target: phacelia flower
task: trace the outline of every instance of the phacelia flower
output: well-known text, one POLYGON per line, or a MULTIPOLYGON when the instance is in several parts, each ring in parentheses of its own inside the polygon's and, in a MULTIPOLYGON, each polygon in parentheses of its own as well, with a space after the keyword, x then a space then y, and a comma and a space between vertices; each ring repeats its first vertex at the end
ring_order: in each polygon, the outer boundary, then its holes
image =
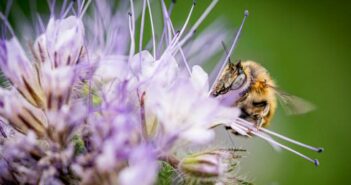
POLYGON ((176 2, 171 2, 169 7, 161 0, 161 14, 154 11, 150 0, 134 1, 122 1, 116 4, 103 0, 81 0, 73 1, 65 0, 61 4, 49 1, 50 14, 47 20, 37 12, 33 12, 37 21, 35 29, 40 31, 28 42, 22 41, 21 35, 14 31, 7 20, 10 10, 10 1, 4 14, 0 12, 2 34, 0 41, 0 69, 9 85, 0 88, 0 184, 119 184, 123 185, 136 184, 152 185, 157 181, 158 172, 163 170, 159 162, 169 163, 180 175, 189 180, 196 179, 196 183, 237 184, 241 182, 234 171, 239 157, 236 150, 228 149, 217 149, 197 152, 188 156, 181 157, 177 154, 187 146, 208 144, 216 134, 213 128, 220 125, 228 127, 242 135, 255 135, 264 139, 276 146, 282 147, 311 160, 305 156, 273 140, 269 135, 273 135, 303 146, 305 145, 265 129, 258 129, 238 117, 240 109, 228 105, 238 97, 238 92, 233 91, 224 99, 212 97, 210 92, 221 65, 227 61, 235 46, 243 26, 239 30, 229 52, 215 70, 209 75, 201 66, 220 51, 221 42, 228 40, 228 30, 217 21, 202 32, 197 31, 198 27, 219 1, 213 0, 194 24, 190 25, 193 11, 196 6, 195 2, 189 4, 188 16, 181 27, 175 28, 171 19, 171 14, 176 2), (147 19, 149 19, 151 32, 149 44, 143 45, 143 40, 148 38, 144 31, 147 19), (162 30, 158 30, 154 23, 160 17, 163 24, 162 30))

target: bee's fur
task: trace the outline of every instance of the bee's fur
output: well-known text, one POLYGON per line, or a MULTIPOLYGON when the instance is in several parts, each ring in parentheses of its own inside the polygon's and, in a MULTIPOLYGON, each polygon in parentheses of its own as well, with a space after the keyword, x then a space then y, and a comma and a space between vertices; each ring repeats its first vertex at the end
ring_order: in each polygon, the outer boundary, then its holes
POLYGON ((274 82, 266 69, 259 64, 255 62, 251 61, 246 61, 241 63, 245 74, 250 82, 250 85, 246 93, 236 102, 236 106, 241 109, 241 113, 240 117, 246 120, 251 122, 255 122, 258 126, 262 126, 264 127, 268 126, 274 115, 277 106, 277 102, 274 90, 270 87, 275 86, 274 82))
POLYGON ((277 105, 276 96, 274 89, 275 84, 271 77, 266 69, 259 64, 253 61, 245 61, 243 62, 239 61, 235 64, 228 62, 215 85, 212 91, 212 95, 216 97, 227 93, 232 90, 238 91, 240 98, 235 102, 233 102, 233 106, 238 107, 241 111, 241 118, 254 123, 259 127, 263 126, 264 127, 268 126, 271 120, 274 115, 277 105))

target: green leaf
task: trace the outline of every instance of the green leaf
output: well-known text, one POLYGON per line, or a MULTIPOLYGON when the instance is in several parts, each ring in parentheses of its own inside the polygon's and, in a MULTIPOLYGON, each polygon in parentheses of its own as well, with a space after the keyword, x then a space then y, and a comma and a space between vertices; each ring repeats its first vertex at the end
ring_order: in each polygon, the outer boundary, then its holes
POLYGON ((74 144, 74 154, 77 155, 84 153, 86 151, 85 144, 82 138, 78 135, 74 135, 72 139, 72 143, 74 144))
POLYGON ((175 169, 172 166, 165 162, 161 162, 161 168, 159 172, 157 180, 155 184, 156 185, 168 185, 172 184, 173 177, 176 175, 175 169))

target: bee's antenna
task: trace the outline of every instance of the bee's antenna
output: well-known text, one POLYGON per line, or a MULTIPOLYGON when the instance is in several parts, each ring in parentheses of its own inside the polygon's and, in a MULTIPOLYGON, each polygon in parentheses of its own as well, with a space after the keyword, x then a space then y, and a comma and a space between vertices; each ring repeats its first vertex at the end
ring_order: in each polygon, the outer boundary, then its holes
MULTIPOLYGON (((221 41, 221 43, 226 54, 227 55, 229 55, 229 53, 225 44, 224 41, 221 41)), ((231 59, 229 56, 228 60, 231 64, 231 59)))

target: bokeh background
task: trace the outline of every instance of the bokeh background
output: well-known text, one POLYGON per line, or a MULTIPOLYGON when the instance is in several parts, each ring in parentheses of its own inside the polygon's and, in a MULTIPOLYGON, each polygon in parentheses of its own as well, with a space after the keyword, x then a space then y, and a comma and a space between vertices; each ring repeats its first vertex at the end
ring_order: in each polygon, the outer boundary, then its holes
MULTIPOLYGON (((280 107, 270 129, 311 145, 322 146, 326 149, 321 155, 298 147, 294 148, 312 157, 318 158, 321 165, 317 167, 301 158, 287 151, 277 152, 265 142, 258 138, 254 138, 244 142, 240 139, 234 137, 234 141, 247 148, 249 152, 241 164, 241 174, 253 180, 255 184, 264 185, 284 185, 311 184, 315 185, 340 184, 349 184, 351 157, 350 121, 351 69, 351 38, 350 34, 351 24, 351 5, 350 1, 321 0, 317 1, 302 0, 292 1, 270 0, 266 1, 258 0, 221 0, 208 18, 206 24, 220 17, 224 17, 234 28, 239 26, 245 9, 249 10, 250 14, 246 23, 238 45, 232 58, 237 59, 252 59, 264 65, 269 71, 280 87, 286 91, 304 98, 314 103, 318 107, 315 111, 304 115, 296 116, 287 116, 280 107)), ((198 7, 203 9, 209 4, 210 0, 197 0, 198 7)), ((180 19, 184 20, 184 15, 179 11, 174 11, 174 20, 180 19)), ((188 1, 178 0, 177 8, 187 7, 188 1)))
MULTIPOLYGON (((231 59, 249 59, 257 61, 267 68, 282 89, 311 101, 317 106, 317 110, 308 114, 297 116, 286 116, 280 107, 270 129, 295 139, 312 145, 325 147, 325 152, 321 154, 314 153, 305 149, 293 146, 297 150, 319 160, 321 165, 317 167, 301 158, 287 151, 277 152, 264 141, 257 138, 247 139, 233 137, 235 144, 247 149, 248 153, 241 163, 240 174, 256 184, 263 185, 282 185, 311 184, 315 185, 348 184, 351 171, 351 142, 350 135, 351 127, 350 118, 351 72, 351 31, 351 2, 346 1, 324 0, 315 1, 301 0, 292 1, 270 0, 220 0, 214 10, 200 27, 199 32, 215 20, 219 18, 226 20, 226 25, 233 29, 233 35, 240 24, 245 9, 250 12, 238 45, 231 59)), ((172 18, 176 25, 181 25, 185 20, 192 1, 188 0, 178 0, 173 11, 172 18)), ((20 0, 15 2, 10 19, 12 23, 16 24, 16 18, 20 17, 25 18, 29 13, 30 5, 33 1, 20 0)), ((198 0, 191 23, 195 21, 212 0, 198 0)), ((38 11, 47 11, 46 1, 37 1, 38 11)), ((217 60, 215 60, 206 66, 209 70, 217 60)), ((7 0, 1 0, 2 11, 7 0)), ((158 7, 158 2, 154 0, 154 4, 158 7)), ((168 4, 171 0, 165 0, 168 4)), ((146 30, 146 35, 150 32, 146 30)))

